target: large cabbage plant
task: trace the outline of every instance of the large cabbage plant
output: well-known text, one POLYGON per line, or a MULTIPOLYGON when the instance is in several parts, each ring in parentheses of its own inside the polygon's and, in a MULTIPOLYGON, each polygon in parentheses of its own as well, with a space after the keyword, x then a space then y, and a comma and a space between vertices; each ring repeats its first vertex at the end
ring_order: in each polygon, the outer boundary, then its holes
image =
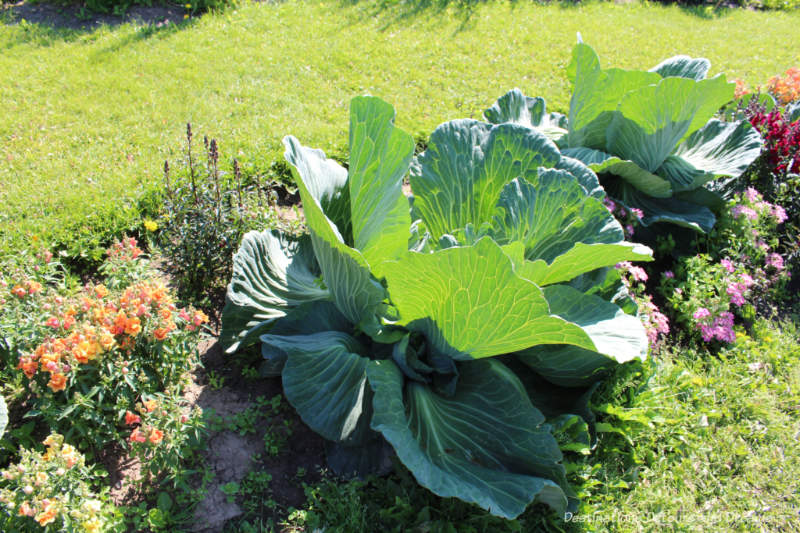
POLYGON ((561 512, 574 502, 553 430, 573 425, 592 385, 610 367, 647 355, 647 339, 640 321, 613 302, 628 305, 612 265, 623 260, 650 259, 650 249, 624 241, 622 229, 603 206, 597 177, 581 162, 562 156, 556 146, 540 132, 514 124, 492 125, 471 120, 450 121, 435 129, 426 152, 412 162, 413 138, 394 126, 394 108, 375 97, 358 97, 351 104, 348 169, 289 136, 284 139, 286 158, 295 173, 309 234, 297 238, 274 231, 247 233, 234 260, 234 271, 223 313, 221 340, 229 352, 260 341, 267 373, 281 374, 285 395, 307 425, 328 440, 328 462, 338 473, 380 471, 393 452, 420 483, 438 495, 473 502, 499 516, 515 518, 534 500, 561 512), (401 188, 409 168, 414 207, 401 188))
POLYGON ((568 116, 546 112, 544 99, 526 97, 517 89, 510 91, 485 112, 485 118, 492 123, 512 122, 541 130, 560 145, 563 154, 581 160, 598 174, 606 191, 627 206, 641 209, 644 214, 643 225, 666 222, 709 232, 716 221, 712 210, 724 205, 724 200, 720 193, 731 180, 738 177, 760 154, 762 143, 760 136, 747 120, 724 122, 713 118, 716 112, 734 98, 735 84, 726 82, 724 75, 706 78, 711 63, 706 59, 675 56, 646 71, 601 68, 598 56, 590 46, 578 42, 566 71, 573 90, 568 116))

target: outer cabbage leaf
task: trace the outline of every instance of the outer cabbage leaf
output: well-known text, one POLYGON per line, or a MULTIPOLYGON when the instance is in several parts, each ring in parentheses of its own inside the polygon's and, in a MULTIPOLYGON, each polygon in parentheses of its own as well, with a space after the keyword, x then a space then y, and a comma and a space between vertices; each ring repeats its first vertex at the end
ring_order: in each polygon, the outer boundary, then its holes
POLYGON ((502 214, 495 217, 493 236, 499 243, 518 241, 525 245, 525 259, 536 262, 526 268, 526 277, 538 285, 565 281, 585 272, 627 260, 650 260, 653 254, 648 248, 625 242, 621 226, 598 199, 586 195, 586 191, 573 176, 564 171, 542 169, 534 184, 514 178, 503 190, 498 205, 502 214))
POLYGON ((617 108, 621 96, 633 90, 657 83, 662 78, 656 73, 617 69, 601 69, 597 54, 591 47, 580 42, 573 50, 572 59, 567 68, 567 75, 573 86, 573 93, 570 101, 568 147, 586 147, 604 150, 606 146, 606 131, 617 108))
POLYGON ((414 195, 414 210, 435 239, 470 224, 476 227, 491 222, 496 210, 496 202, 501 190, 512 177, 530 178, 537 175, 539 166, 554 167, 561 158, 558 148, 542 134, 526 127, 513 124, 491 125, 471 120, 457 120, 441 124, 432 135, 427 150, 419 156, 412 167, 410 180, 414 195))
POLYGON ((796 101, 787 105, 784 111, 784 115, 786 119, 790 122, 794 122, 800 119, 800 101, 796 101))
POLYGON ((647 192, 652 196, 662 198, 670 197, 672 193, 671 185, 669 181, 657 175, 643 169, 632 161, 622 159, 602 151, 589 148, 578 147, 564 149, 563 154, 581 161, 597 174, 608 173, 618 176, 640 190, 647 192))
POLYGON ((663 61, 651 69, 650 72, 655 72, 664 77, 679 77, 692 79, 698 81, 705 79, 710 67, 710 61, 704 58, 694 58, 684 55, 677 55, 663 61))
POLYGON ((274 321, 284 316, 293 308, 305 302, 330 299, 329 291, 320 285, 318 269, 309 238, 305 237, 295 240, 277 232, 259 232, 251 231, 244 236, 241 247, 234 256, 232 278, 227 290, 225 306, 222 313, 222 328, 219 340, 228 352, 234 352, 239 348, 255 342, 260 334, 268 330, 274 321))
POLYGON ((438 353, 460 360, 478 359, 516 351, 538 344, 554 344, 567 343, 594 349, 588 335, 579 327, 555 316, 550 316, 549 307, 539 287, 515 274, 512 262, 495 242, 484 237, 473 246, 448 248, 431 254, 408 253, 399 261, 386 264, 386 277, 391 298, 399 313, 398 324, 423 334, 438 353))
POLYGON ((727 83, 722 75, 700 82, 684 78, 665 78, 657 84, 639 88, 622 95, 615 114, 606 133, 606 150, 622 159, 630 160, 649 172, 655 172, 683 139, 704 125, 718 109, 733 98, 733 84, 727 83))
POLYGON ((561 386, 572 387, 586 386, 597 380, 600 373, 618 364, 635 359, 644 359, 647 353, 648 341, 643 325, 638 318, 624 313, 619 307, 597 296, 585 294, 569 286, 555 285, 543 289, 552 313, 578 325, 589 335, 597 350, 587 350, 579 347, 563 345, 555 346, 537 346, 518 352, 518 357, 538 373, 553 383, 561 386))
POLYGON ((567 118, 561 113, 547 113, 545 100, 540 97, 533 98, 525 96, 519 89, 515 88, 499 98, 495 104, 484 112, 484 117, 486 121, 493 124, 512 123, 536 129, 542 132, 548 138, 556 142, 567 134, 567 118))
POLYGON ((315 431, 327 439, 337 441, 345 440, 355 431, 362 413, 366 382, 366 367, 368 360, 363 346, 354 338, 344 333, 328 331, 307 335, 283 336, 279 335, 262 335, 262 341, 266 344, 273 345, 285 351, 288 356, 282 375, 284 391, 290 403, 294 406, 305 423, 315 431))
POLYGON ((384 288, 372 277, 368 263, 359 251, 346 245, 337 227, 324 213, 318 198, 312 193, 313 189, 308 185, 322 181, 318 173, 322 169, 327 169, 336 164, 327 160, 322 151, 303 147, 293 136, 283 138, 286 149, 285 157, 293 169, 303 205, 307 225, 310 231, 315 254, 324 280, 334 302, 342 313, 353 323, 373 322, 385 296, 384 288))
POLYGON ((580 160, 577 158, 568 157, 562 150, 562 157, 555 168, 559 170, 564 170, 575 176, 590 196, 597 198, 601 200, 606 197, 606 193, 600 184, 596 173, 580 160))
POLYGON ((713 118, 702 128, 691 135, 685 142, 681 143, 659 169, 658 173, 667 177, 673 185, 673 191, 678 192, 696 189, 707 182, 723 176, 739 177, 760 154, 763 144, 760 134, 747 122, 723 122, 713 118))
POLYGON ((402 180, 409 167, 414 148, 413 137, 394 126, 395 111, 391 105, 375 97, 357 97, 351 101, 350 135, 350 158, 348 183, 352 216, 354 247, 361 252, 374 271, 385 260, 395 258, 408 249, 409 231, 411 223, 409 202, 402 192, 402 180))
MULTIPOLYGON (((269 329, 269 334, 282 336, 299 335, 307 335, 322 331, 336 331, 346 333, 353 333, 355 327, 338 310, 334 303, 326 300, 303 304, 295 308, 286 316, 276 320, 269 329)), ((261 352, 264 359, 259 369, 262 377, 280 376, 287 358, 287 353, 277 345, 266 343, 262 340, 261 352)))
MULTIPOLYGON (((667 222, 702 232, 709 232, 713 228, 716 218, 712 211, 700 203, 695 203, 674 198, 653 198, 622 182, 615 185, 610 194, 621 201, 625 205, 630 208, 640 208, 645 215, 640 221, 645 227, 660 222, 667 222)), ((696 191, 690 191, 684 194, 694 193, 696 191)))
POLYGON ((403 374, 390 361, 372 361, 367 370, 370 386, 375 393, 372 429, 380 431, 396 450, 399 458, 411 471, 420 484, 442 497, 456 497, 476 504, 496 515, 511 519, 517 517, 531 501, 543 502, 561 514, 567 507, 565 470, 560 463, 561 453, 548 428, 542 425, 544 417, 530 402, 524 388, 514 374, 498 362, 486 360, 466 363, 460 366, 460 377, 455 394, 450 397, 443 396, 416 382, 403 383, 403 374))

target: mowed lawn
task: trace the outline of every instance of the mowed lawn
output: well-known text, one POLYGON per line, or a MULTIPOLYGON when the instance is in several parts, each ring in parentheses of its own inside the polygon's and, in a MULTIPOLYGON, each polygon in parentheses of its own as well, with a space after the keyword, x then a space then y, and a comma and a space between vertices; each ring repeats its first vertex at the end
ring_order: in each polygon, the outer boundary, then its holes
POLYGON ((44 237, 64 226, 75 225, 87 214, 113 211, 135 198, 141 188, 160 179, 164 158, 178 159, 186 121, 192 121, 195 132, 219 138, 224 158, 236 156, 258 168, 282 157, 281 137, 291 132, 305 144, 341 155, 346 152, 348 103, 353 96, 368 93, 384 98, 396 107, 398 126, 424 137, 440 122, 459 117, 476 117, 499 96, 516 85, 528 94, 544 96, 552 110, 566 110, 570 90, 564 72, 578 31, 597 51, 604 65, 645 69, 676 53, 710 58, 713 71, 756 85, 800 62, 800 13, 731 11, 713 17, 669 6, 604 3, 540 5, 529 1, 481 3, 471 11, 429 8, 414 12, 399 6, 382 10, 370 1, 353 5, 332 1, 314 2, 290 1, 278 4, 250 4, 226 13, 204 16, 178 28, 164 29, 131 25, 81 32, 58 31, 24 23, 0 26, 0 250, 37 234, 44 237))

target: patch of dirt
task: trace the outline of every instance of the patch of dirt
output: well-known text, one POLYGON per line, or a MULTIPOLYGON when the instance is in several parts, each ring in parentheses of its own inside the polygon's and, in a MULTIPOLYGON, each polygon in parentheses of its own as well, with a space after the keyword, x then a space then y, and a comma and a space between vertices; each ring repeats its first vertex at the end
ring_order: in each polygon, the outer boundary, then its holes
POLYGON ((132 22, 162 26, 184 22, 185 9, 177 6, 133 6, 123 15, 84 13, 81 7, 74 5, 58 5, 46 3, 32 3, 24 0, 18 2, 3 4, 1 10, 9 15, 13 21, 17 22, 23 19, 30 23, 45 25, 58 29, 89 30, 105 25, 114 26, 132 22))
MULTIPOLYGON (((228 483, 239 483, 252 471, 266 471, 271 475, 270 492, 262 496, 264 500, 271 499, 278 503, 278 510, 301 506, 306 498, 297 474, 299 468, 306 472, 303 481, 312 483, 320 479, 320 469, 324 464, 324 441, 303 423, 283 397, 281 412, 268 418, 260 418, 256 431, 243 434, 232 429, 231 422, 235 416, 254 406, 256 398, 262 397, 268 400, 283 393, 280 378, 245 379, 240 369, 213 338, 200 343, 202 365, 196 369, 184 395, 191 408, 198 406, 208 415, 213 413, 222 419, 215 431, 208 435, 197 466, 209 469, 213 475, 205 498, 197 505, 189 530, 198 533, 214 533, 222 531, 225 523, 242 515, 243 509, 219 488, 228 483), (275 457, 269 457, 265 451, 264 432, 284 427, 287 420, 292 430, 291 435, 275 457)), ((138 461, 127 456, 120 445, 106 450, 101 459, 110 474, 111 496, 116 504, 131 505, 139 502, 140 495, 135 492, 131 481, 139 478, 141 467, 138 461)))

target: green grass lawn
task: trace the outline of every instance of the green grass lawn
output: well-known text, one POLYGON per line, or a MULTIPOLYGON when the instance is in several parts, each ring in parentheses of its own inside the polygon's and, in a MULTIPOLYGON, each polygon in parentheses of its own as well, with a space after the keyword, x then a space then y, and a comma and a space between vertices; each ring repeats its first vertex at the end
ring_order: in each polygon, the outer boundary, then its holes
POLYGON ((545 96, 553 110, 566 109, 569 88, 563 72, 578 30, 607 65, 644 68, 678 52, 711 59, 713 73, 722 71, 756 85, 800 62, 800 13, 732 11, 715 16, 673 7, 605 3, 540 5, 530 2, 488 2, 467 10, 430 8, 410 9, 398 5, 382 9, 374 3, 306 2, 291 1, 279 4, 251 4, 226 13, 205 16, 179 28, 160 29, 131 25, 81 32, 58 31, 28 24, 0 25, 0 103, 3 117, 0 121, 0 248, 9 249, 34 235, 63 243, 98 234, 97 228, 129 225, 135 211, 127 210, 140 188, 160 179, 164 158, 178 159, 185 122, 192 121, 195 132, 219 138, 224 157, 237 156, 252 167, 265 169, 282 154, 280 139, 291 132, 304 143, 343 156, 347 135, 348 101, 354 96, 371 92, 396 106, 399 126, 413 133, 426 136, 441 121, 461 117, 476 117, 499 96, 516 85, 528 94, 545 96))

